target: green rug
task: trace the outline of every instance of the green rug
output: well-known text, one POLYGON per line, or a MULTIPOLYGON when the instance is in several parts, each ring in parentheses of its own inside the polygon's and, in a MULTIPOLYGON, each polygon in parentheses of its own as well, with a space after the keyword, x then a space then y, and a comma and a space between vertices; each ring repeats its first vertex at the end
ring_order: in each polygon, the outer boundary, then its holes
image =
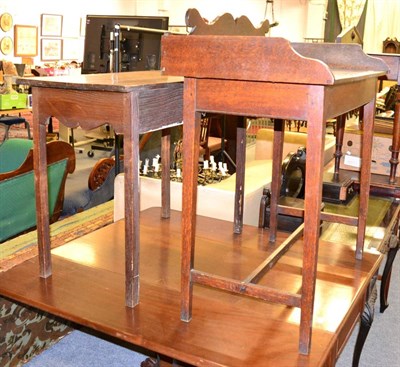
MULTIPOLYGON (((51 247, 54 248, 109 224, 113 222, 113 209, 114 201, 112 200, 85 211, 63 219, 50 225, 51 247)), ((0 271, 4 271, 36 255, 37 253, 37 231, 35 230, 0 244, 0 271)))
MULTIPOLYGON (((379 227, 381 223, 392 203, 392 199, 388 198, 374 197, 370 197, 369 202, 365 243, 365 248, 371 248, 371 240, 383 236, 385 228, 379 227)), ((338 243, 346 243, 352 245, 356 245, 357 232, 357 228, 358 227, 335 223, 329 223, 321 236, 322 240, 338 243)), ((326 203, 324 211, 337 214, 352 216, 354 217, 358 215, 359 199, 357 195, 348 205, 341 205, 326 203)))

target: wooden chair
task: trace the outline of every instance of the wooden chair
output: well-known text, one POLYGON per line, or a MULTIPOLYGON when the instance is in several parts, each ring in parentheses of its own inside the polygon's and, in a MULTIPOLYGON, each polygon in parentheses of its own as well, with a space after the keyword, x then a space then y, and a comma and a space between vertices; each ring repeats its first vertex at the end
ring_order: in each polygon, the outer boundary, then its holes
MULTIPOLYGON (((24 233, 36 227, 36 209, 33 164, 33 141, 26 139, 7 139, 0 146, 0 200, 2 207, 0 214, 0 243, 19 234, 24 233)), ((46 144, 47 156, 49 199, 49 215, 50 223, 56 222, 59 218, 63 209, 65 186, 67 175, 73 173, 75 169, 75 153, 71 145, 62 141, 51 141, 46 144)))
POLYGON ((11 127, 11 126, 19 124, 24 124, 25 127, 27 131, 28 139, 31 139, 31 135, 30 128, 28 121, 24 118, 19 116, 1 116, 0 119, 0 124, 4 125, 5 127, 5 131, 3 139, 0 143, 1 144, 6 140, 8 139, 9 135, 9 131, 11 127))
POLYGON ((220 151, 224 150, 227 143, 227 140, 222 137, 221 120, 223 117, 220 115, 206 115, 201 119, 200 142, 200 151, 199 155, 204 157, 205 160, 209 160, 211 153, 220 151), (217 132, 219 136, 210 136, 211 128, 214 122, 214 127, 217 132))

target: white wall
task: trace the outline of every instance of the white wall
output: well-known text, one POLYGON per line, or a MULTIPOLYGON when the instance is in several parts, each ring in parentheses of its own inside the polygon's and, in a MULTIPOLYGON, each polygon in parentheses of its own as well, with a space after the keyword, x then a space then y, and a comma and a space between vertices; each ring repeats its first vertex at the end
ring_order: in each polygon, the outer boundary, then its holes
MULTIPOLYGON (((72 0, 65 2, 50 0, 41 0, 34 3, 23 0, 0 0, 0 14, 7 12, 13 16, 14 25, 32 25, 38 27, 38 36, 39 56, 41 42, 40 27, 41 14, 63 14, 63 37, 65 50, 70 50, 69 55, 73 54, 77 60, 82 62, 84 38, 80 33, 80 24, 87 14, 122 15, 157 15, 170 16, 170 25, 185 25, 185 13, 188 8, 197 8, 203 17, 211 21, 225 12, 229 12, 235 17, 246 15, 254 25, 258 25, 266 18, 273 22, 271 3, 266 10, 266 0, 118 0, 72 0)), ((287 38, 292 41, 301 41, 310 34, 307 19, 310 3, 324 1, 326 0, 274 0, 274 15, 275 21, 279 22, 279 26, 271 29, 270 36, 287 38)), ((13 53, 4 57, 0 52, 0 57, 17 63, 22 61, 20 57, 14 57, 13 53)), ((0 39, 5 36, 14 37, 14 29, 7 32, 0 31, 0 39)), ((321 27, 319 23, 316 32, 311 32, 313 37, 317 37, 321 27)), ((34 58, 35 64, 42 64, 40 56, 34 58)), ((315 12, 311 9, 313 15, 315 23, 315 12)))
MULTIPOLYGON (((23 0, 0 0, 0 15, 7 11, 13 16, 13 25, 32 25, 38 27, 38 36, 39 56, 41 40, 40 30, 41 14, 58 14, 63 15, 63 39, 67 47, 74 48, 73 53, 78 55, 78 61, 82 61, 83 53, 84 38, 80 33, 80 27, 81 19, 85 19, 87 14, 112 15, 135 14, 136 10, 136 4, 134 0, 70 0, 66 2, 50 0, 42 0, 34 2, 23 0)), ((22 61, 20 57, 15 57, 13 52, 9 55, 5 56, 0 53, 0 59, 10 60, 17 63, 22 61)), ((7 32, 0 31, 0 39, 6 35, 14 39, 14 28, 7 32)), ((36 64, 42 64, 40 56, 33 58, 36 64)))
POLYGON ((368 0, 366 18, 366 23, 364 35, 364 52, 382 52, 383 42, 387 37, 400 39, 400 0, 368 0))
MULTIPOLYGON (((81 20, 85 20, 86 14, 123 15, 161 15, 170 17, 170 25, 185 25, 185 13, 188 8, 197 8, 203 17, 211 21, 225 12, 229 12, 235 17, 246 15, 254 25, 259 25, 265 18, 279 22, 278 26, 271 29, 269 36, 286 38, 292 41, 301 41, 305 38, 323 38, 324 20, 327 0, 274 0, 274 18, 272 12, 272 6, 264 0, 95 0, 72 0, 65 2, 50 0, 41 0, 34 3, 23 0, 0 0, 0 14, 7 12, 13 16, 14 25, 32 25, 38 27, 39 38, 38 43, 40 56, 40 24, 41 14, 63 14, 64 26, 63 35, 65 50, 70 50, 69 55, 73 55, 78 61, 82 61, 83 53, 84 38, 80 31, 81 20)), ((387 15, 383 16, 383 11, 390 7, 399 7, 400 0, 370 0, 367 16, 365 47, 367 52, 381 52, 382 42, 387 36, 396 36, 400 38, 398 31, 399 23, 396 18, 399 8, 390 10, 391 17, 387 15), (376 36, 377 29, 383 31, 376 36)), ((6 59, 17 63, 21 61, 19 57, 14 57, 13 53, 7 56, 0 54, 0 59, 6 59)), ((0 31, 0 38, 7 36, 14 38, 14 29, 7 32, 0 31)), ((35 59, 36 64, 42 63, 39 55, 35 59)))
MULTIPOLYGON (((201 15, 209 21, 213 21, 217 17, 227 12, 236 17, 244 15, 250 19, 254 25, 259 25, 266 17, 272 24, 272 8, 270 3, 266 9, 266 0, 137 0, 136 3, 138 15, 166 15, 170 17, 170 25, 185 25, 185 14, 187 9, 192 8, 198 9, 201 15)), ((292 41, 301 41, 305 38, 307 23, 307 15, 309 0, 274 0, 274 20, 279 22, 279 26, 271 29, 270 36, 287 38, 292 41)))

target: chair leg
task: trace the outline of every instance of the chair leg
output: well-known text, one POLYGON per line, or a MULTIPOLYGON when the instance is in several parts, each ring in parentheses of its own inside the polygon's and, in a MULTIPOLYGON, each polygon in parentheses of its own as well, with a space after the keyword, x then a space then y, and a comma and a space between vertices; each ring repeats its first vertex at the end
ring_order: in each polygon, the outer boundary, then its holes
POLYGON ((9 135, 10 125, 6 125, 5 133, 3 141, 8 139, 9 137, 9 135))
POLYGON ((26 120, 25 122, 25 127, 27 130, 28 135, 28 139, 32 140, 30 139, 32 139, 31 136, 30 126, 28 122, 26 120))

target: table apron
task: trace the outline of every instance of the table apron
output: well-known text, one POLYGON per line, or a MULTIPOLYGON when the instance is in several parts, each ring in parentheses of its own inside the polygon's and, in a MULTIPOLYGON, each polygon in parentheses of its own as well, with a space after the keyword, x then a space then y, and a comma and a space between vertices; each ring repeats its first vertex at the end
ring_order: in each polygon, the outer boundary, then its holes
POLYGON ((366 104, 372 100, 375 96, 377 78, 368 78, 370 79, 359 80, 346 84, 340 84, 328 86, 260 82, 202 79, 196 79, 196 111, 223 113, 234 115, 279 118, 291 120, 308 120, 309 96, 315 93, 324 93, 324 119, 334 118, 366 104))
POLYGON ((63 125, 73 128, 79 126, 85 129, 90 130, 107 123, 112 125, 116 133, 124 133, 125 126, 130 123, 133 108, 138 108, 137 112, 139 127, 139 133, 143 133, 182 123, 182 100, 183 86, 179 82, 165 87, 137 90, 127 93, 104 91, 70 90, 58 88, 33 88, 34 101, 33 112, 38 115, 39 123, 44 123, 51 116, 58 118, 63 125))

